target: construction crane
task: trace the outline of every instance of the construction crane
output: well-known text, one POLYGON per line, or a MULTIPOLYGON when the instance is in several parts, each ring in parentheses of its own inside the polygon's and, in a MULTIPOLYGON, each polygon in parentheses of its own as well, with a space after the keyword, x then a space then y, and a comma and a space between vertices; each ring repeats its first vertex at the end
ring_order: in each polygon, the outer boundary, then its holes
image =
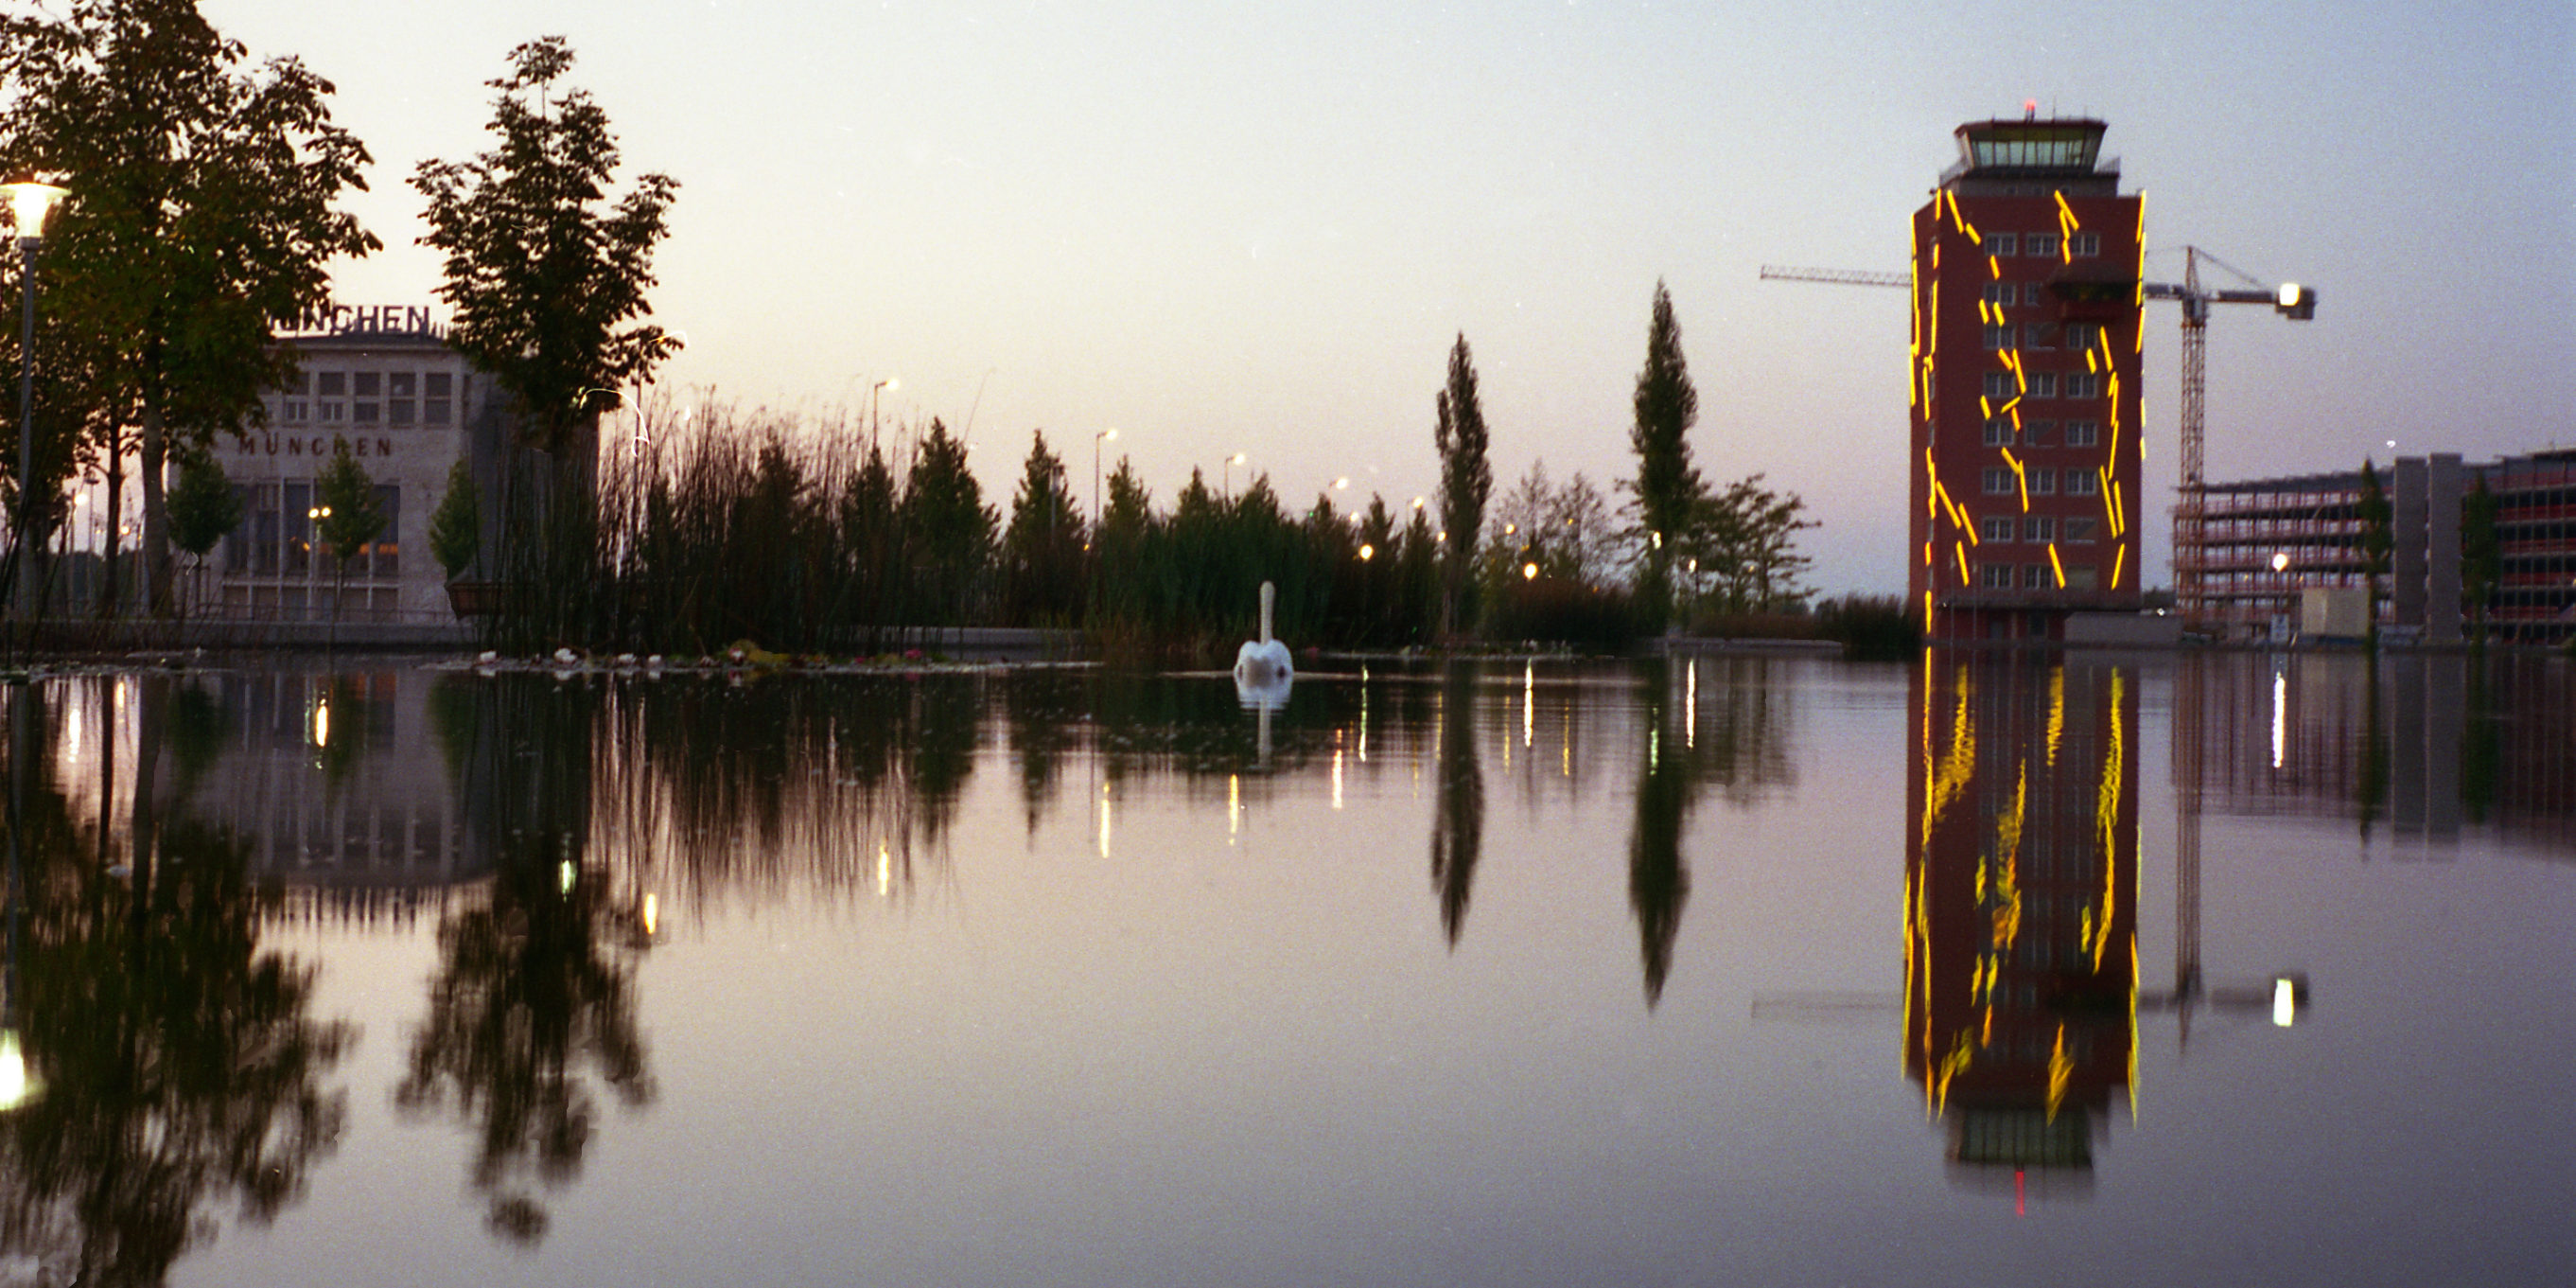
MULTIPOLYGON (((2211 306, 2218 304, 2265 304, 2293 321, 2313 320, 2318 294, 2313 288, 2291 283, 2269 287, 2196 246, 2184 246, 2185 270, 2183 283, 2141 283, 2142 300, 2173 300, 2182 304, 2182 331, 2178 501, 2174 514, 2173 559, 2177 608, 2187 625, 2197 628, 2206 616, 2204 457, 2206 360, 2206 327, 2211 306), (2204 260, 2247 282, 2251 289, 2207 289, 2201 284, 2199 268, 2204 260)), ((1760 279, 1881 287, 1912 287, 1913 276, 1899 272, 1762 265, 1760 279)))

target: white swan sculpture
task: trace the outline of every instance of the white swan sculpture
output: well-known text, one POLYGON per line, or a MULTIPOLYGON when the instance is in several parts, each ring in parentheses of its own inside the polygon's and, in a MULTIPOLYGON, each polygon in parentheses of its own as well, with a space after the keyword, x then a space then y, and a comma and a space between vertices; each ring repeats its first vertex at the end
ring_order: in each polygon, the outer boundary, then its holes
POLYGON ((1258 639, 1244 643, 1239 650, 1233 673, 1239 687, 1254 690, 1264 690, 1283 685, 1293 678, 1293 662, 1288 648, 1272 636, 1275 589, 1273 583, 1264 580, 1260 589, 1260 633, 1258 639))

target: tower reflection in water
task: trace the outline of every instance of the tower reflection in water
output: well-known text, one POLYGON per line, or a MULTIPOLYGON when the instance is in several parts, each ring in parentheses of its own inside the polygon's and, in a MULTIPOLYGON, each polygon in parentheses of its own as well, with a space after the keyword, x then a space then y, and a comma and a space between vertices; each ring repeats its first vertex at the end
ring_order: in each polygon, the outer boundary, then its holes
POLYGON ((1906 1070, 1946 1129, 1953 1181, 1967 1186, 2089 1188, 2094 1140, 2116 1094, 2133 1087, 2138 1005, 2136 936, 2139 866, 2136 747, 2137 685, 2131 670, 2074 658, 2049 661, 1933 650, 1911 680, 1908 709, 1916 745, 1911 782, 1904 913, 1906 1070))

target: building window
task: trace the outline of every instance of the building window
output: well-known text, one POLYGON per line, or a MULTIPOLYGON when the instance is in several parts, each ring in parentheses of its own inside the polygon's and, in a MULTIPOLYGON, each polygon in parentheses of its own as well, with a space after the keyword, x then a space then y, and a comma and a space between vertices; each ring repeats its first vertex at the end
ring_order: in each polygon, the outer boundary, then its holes
POLYGON ((1979 520, 1979 532, 1981 541, 1990 543, 2009 542, 2014 539, 2015 523, 2010 516, 1988 516, 1979 520))
POLYGON ((2009 257, 2018 254, 2016 233, 1990 233, 1985 237, 1984 248, 1989 255, 1997 257, 2009 257))
POLYGON ((2050 578, 2050 566, 2035 564, 2024 566, 2022 572, 2022 586, 2026 589, 2039 589, 2048 586, 2050 578))
POLYGON ((2071 565, 2066 568, 2067 589, 2090 591, 2098 588, 2098 569, 2092 565, 2071 565))
POLYGON ((1983 288, 1982 297, 1986 303, 1998 305, 2010 305, 2016 302, 2018 291, 2017 284, 2009 282, 1990 282, 1983 288))
POLYGON ((2039 324, 2029 324, 2022 327, 2024 347, 2032 349, 2047 349, 2052 347, 2049 335, 2049 329, 2039 324))
POLYGON ((2012 445, 2013 440, 2013 426, 2011 420, 2005 417, 1994 417, 1987 420, 1984 425, 1984 445, 1990 447, 2000 447, 2012 445))
POLYGON ((2067 237, 2067 252, 2072 257, 2091 257, 2099 254, 2100 246, 2099 235, 2092 232, 2076 232, 2067 237))
POLYGON ((2058 237, 2052 233, 2035 233, 2026 236, 2026 252, 2033 256, 2055 256, 2058 252, 2058 237))
POLYGON ((2097 324, 2076 322, 2065 324, 2063 332, 2066 347, 2071 350, 2080 350, 2094 347, 2101 340, 2101 327, 2097 324))
POLYGON ((2055 540, 2056 521, 2053 517, 2035 515, 2027 518, 2024 522, 2024 539, 2034 543, 2045 543, 2055 540))
POLYGON ((309 418, 309 404, 301 399, 289 399, 284 402, 282 419, 288 424, 301 424, 309 418))
POLYGON ((2086 420, 2066 421, 2065 430, 2065 446, 2090 448, 2098 445, 2098 422, 2086 420))
POLYGON ((333 400, 317 403, 318 421, 325 423, 339 423, 344 417, 346 408, 344 404, 333 400))
POLYGON ((2057 396, 2058 379, 2056 373, 2044 372, 2036 372, 2029 375, 2029 396, 2036 398, 2053 398, 2057 396))
POLYGON ((1988 350, 2002 350, 2012 348, 2016 328, 2009 324, 1986 324, 1982 329, 1983 347, 1988 350))
POLYGON ((2051 445, 2058 425, 2054 420, 2038 419, 2024 421, 2023 426, 2023 437, 2026 444, 2033 446, 2051 445))
POLYGON ((1982 483, 1984 493, 1988 495, 2012 495, 2015 491, 2013 470, 2001 467, 1989 467, 1983 470, 1982 483))
POLYGON ((372 424, 378 421, 381 408, 379 403, 372 401, 360 401, 352 404, 352 413, 351 418, 354 423, 372 424))
POLYGON ((2049 289, 2045 282, 2029 282, 2024 286, 2024 303, 2034 305, 2048 303, 2049 289))
POLYGON ((2029 471, 2029 482, 2031 493, 2046 495, 2054 494, 2056 490, 2057 472, 2054 468, 2040 468, 2029 471))
POLYGON ((2082 496, 2093 496, 2099 494, 2099 475, 2092 470, 2068 470, 2066 477, 2066 491, 2069 495, 2082 496))
POLYGON ((258 576, 275 576, 278 570, 279 541, 281 533, 279 486, 273 482, 253 485, 248 517, 250 531, 249 572, 258 576))
POLYGON ((336 371, 320 372, 318 378, 318 393, 324 397, 334 397, 345 396, 347 391, 347 373, 336 371))
POLYGON ((2063 530, 2064 540, 2070 543, 2081 543, 2088 544, 2094 542, 2098 520, 2086 517, 2070 517, 2064 521, 2063 530))
POLYGON ((394 398, 388 400, 386 406, 388 422, 394 425, 409 425, 414 423, 416 402, 409 398, 394 398))
POLYGON ((2100 379, 2097 373, 2069 373, 2065 376, 2063 386, 2065 397, 2072 399, 2092 399, 2100 396, 2100 379))
POLYGON ((381 393, 381 373, 370 371, 354 373, 353 396, 367 398, 379 397, 381 393))
POLYGON ((1978 583, 1981 588, 1994 589, 2011 589, 2013 582, 2013 566, 2008 564, 1985 564, 1978 567, 1978 583))
POLYGON ((1986 371, 1983 376, 1983 392, 1987 398, 1995 400, 2008 400, 2018 394, 2018 382, 2013 372, 2009 370, 1986 371))
POLYGON ((416 378, 413 372, 394 372, 387 375, 387 394, 396 397, 410 397, 416 394, 416 378))

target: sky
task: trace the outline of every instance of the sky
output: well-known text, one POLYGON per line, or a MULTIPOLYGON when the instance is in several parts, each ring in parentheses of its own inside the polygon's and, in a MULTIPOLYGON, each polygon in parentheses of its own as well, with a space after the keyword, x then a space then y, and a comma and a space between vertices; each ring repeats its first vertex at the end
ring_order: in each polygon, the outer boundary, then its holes
MULTIPOLYGON (((1213 484, 1262 472, 1296 511, 1346 476, 1341 508, 1435 491, 1434 400, 1457 336, 1474 352, 1498 497, 1535 464, 1607 487, 1634 473, 1627 432, 1655 284, 1669 286, 1700 405, 1694 461, 1716 483, 1756 473, 1807 501, 1816 589, 1894 593, 1904 585, 1906 293, 1759 280, 1762 264, 1903 270, 1911 215, 1956 156, 1956 125, 2023 111, 2103 118, 2128 191, 2145 194, 2151 278, 2180 280, 2183 245, 2198 245, 2262 284, 2309 283, 2322 301, 2314 323, 2222 308, 2210 324, 2206 457, 2213 480, 2356 467, 2364 456, 2454 450, 2476 460, 2576 441, 2576 4, 2534 3, 1858 3, 1848 0, 1165 3, 460 0, 353 7, 307 0, 202 0, 208 18, 260 58, 293 54, 338 85, 333 112, 376 156, 369 190, 349 203, 386 248, 334 271, 342 304, 430 304, 439 276, 407 178, 422 159, 461 159, 489 147, 490 89, 516 43, 561 34, 622 141, 625 175, 662 171, 681 184, 653 295, 655 318, 688 343, 659 381, 682 405, 862 417, 877 381, 885 424, 962 429, 989 497, 1003 506, 1041 429, 1088 501, 1094 453, 1131 459, 1162 506, 1200 468, 1213 484)), ((2157 303, 2147 315, 2147 470, 2171 505, 2178 315, 2157 303)), ((2167 525, 2148 524, 2150 578, 2164 578, 2167 525)))

